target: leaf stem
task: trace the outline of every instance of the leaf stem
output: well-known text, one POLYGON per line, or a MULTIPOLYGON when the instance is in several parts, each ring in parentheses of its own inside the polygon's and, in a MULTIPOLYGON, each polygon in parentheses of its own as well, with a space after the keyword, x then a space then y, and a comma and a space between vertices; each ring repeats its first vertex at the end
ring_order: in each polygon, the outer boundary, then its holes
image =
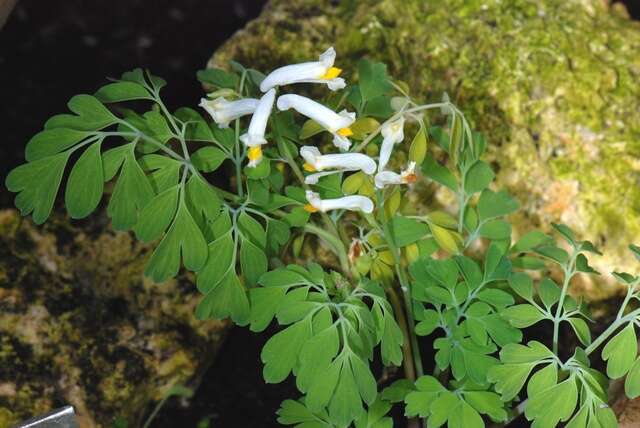
POLYGON ((640 317, 640 309, 636 309, 625 316, 617 319, 586 348, 585 351, 586 355, 590 354, 595 350, 610 336, 622 325, 628 322, 632 321, 636 318, 640 317))
POLYGON ((556 356, 558 355, 558 350, 559 328, 562 319, 560 315, 563 311, 564 301, 566 297, 570 281, 575 273, 575 260, 578 253, 574 250, 572 255, 564 269, 564 277, 562 289, 555 315, 552 321, 554 325, 553 334, 553 351, 556 356))

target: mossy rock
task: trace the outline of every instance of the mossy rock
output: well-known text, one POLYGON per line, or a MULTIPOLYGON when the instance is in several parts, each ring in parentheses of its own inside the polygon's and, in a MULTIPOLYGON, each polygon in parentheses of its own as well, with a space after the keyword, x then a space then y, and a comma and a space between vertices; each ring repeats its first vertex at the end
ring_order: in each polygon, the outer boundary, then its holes
POLYGON ((81 427, 112 427, 115 420, 127 421, 128 426, 137 426, 151 401, 159 400, 174 383, 196 382, 221 341, 227 324, 214 321, 198 322, 193 315, 199 297, 191 278, 182 276, 165 284, 154 284, 143 278, 143 270, 151 247, 139 243, 128 233, 105 232, 109 227, 104 214, 73 225, 64 216, 54 215, 45 225, 37 227, 14 210, 2 210, 0 214, 0 427, 7 427, 19 421, 67 404, 74 405, 81 427))
MULTIPOLYGON (((497 183, 518 197, 524 210, 514 218, 516 236, 536 227, 549 231, 551 222, 564 222, 600 247, 605 255, 591 260, 600 271, 619 270, 638 271, 638 265, 626 248, 636 240, 640 231, 640 83, 640 23, 630 20, 622 6, 609 6, 605 0, 481 1, 368 0, 335 2, 330 0, 271 0, 260 17, 230 39, 210 60, 209 66, 225 66, 230 58, 265 72, 283 64, 309 60, 333 44, 338 52, 337 65, 350 74, 359 58, 367 57, 387 63, 392 76, 407 82, 415 99, 438 102, 445 91, 489 141, 489 157, 497 170, 497 183)), ((597 279, 582 277, 575 290, 596 301, 619 293, 608 273, 597 279)), ((448 205, 447 195, 441 191, 430 204, 448 205)))

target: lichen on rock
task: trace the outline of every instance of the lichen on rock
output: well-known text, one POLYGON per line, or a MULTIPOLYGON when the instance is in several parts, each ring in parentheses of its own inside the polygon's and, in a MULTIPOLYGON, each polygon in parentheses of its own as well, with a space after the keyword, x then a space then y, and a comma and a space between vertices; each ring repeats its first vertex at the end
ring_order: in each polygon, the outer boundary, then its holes
MULTIPOLYGON (((210 60, 209 66, 225 66, 230 58, 266 72, 281 64, 308 60, 332 44, 338 51, 338 67, 354 71, 356 61, 364 56, 387 63, 391 75, 409 84, 412 96, 425 101, 438 101, 445 90, 489 141, 489 158, 498 170, 498 186, 504 186, 520 200, 524 210, 514 219, 516 235, 538 226, 549 231, 551 222, 564 222, 600 247, 606 256, 594 258, 593 264, 605 273, 612 269, 637 272, 637 264, 626 248, 640 233, 640 165, 637 158, 640 150, 640 23, 631 21, 620 6, 610 7, 604 0, 470 1, 427 2, 420 0, 374 0, 335 2, 328 0, 271 0, 260 17, 230 39, 210 60)), ((617 293, 608 274, 597 280, 585 278, 576 285, 591 299, 601 299, 617 293)))
POLYGON ((134 426, 139 422, 149 401, 161 399, 174 382, 186 383, 200 376, 220 342, 227 323, 214 321, 197 321, 193 315, 199 297, 191 278, 181 276, 165 284, 152 284, 142 276, 150 247, 139 243, 129 233, 108 233, 104 213, 74 226, 64 216, 54 215, 45 226, 36 227, 13 210, 2 210, 0 214, 0 427, 7 427, 19 421, 67 404, 74 405, 81 427, 110 427, 117 416, 134 426))

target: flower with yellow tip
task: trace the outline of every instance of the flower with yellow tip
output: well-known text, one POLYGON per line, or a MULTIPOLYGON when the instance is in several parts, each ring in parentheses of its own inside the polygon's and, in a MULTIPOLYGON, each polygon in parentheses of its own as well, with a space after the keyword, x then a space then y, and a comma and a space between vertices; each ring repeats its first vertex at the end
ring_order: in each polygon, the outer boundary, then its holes
POLYGON ((374 206, 372 200, 364 196, 356 195, 347 196, 333 199, 321 199, 318 193, 308 190, 306 193, 306 198, 309 203, 305 205, 305 210, 312 212, 325 212, 337 209, 341 209, 353 211, 361 211, 365 213, 369 213, 373 212, 374 206))
POLYGON ((279 86, 297 83, 317 83, 326 84, 330 90, 334 91, 345 87, 345 83, 344 79, 338 77, 342 70, 333 66, 335 61, 336 53, 332 46, 319 56, 319 61, 294 64, 281 67, 273 71, 267 75, 260 85, 260 91, 265 92, 272 88, 279 86))
POLYGON ((384 171, 390 159, 394 145, 403 141, 404 137, 404 118, 401 116, 400 118, 392 122, 383 124, 381 131, 383 137, 383 141, 381 145, 378 167, 378 171, 380 172, 384 171))
POLYGON ((212 100, 204 98, 201 99, 199 106, 203 108, 221 128, 227 128, 230 122, 243 116, 254 113, 260 100, 249 98, 241 99, 233 101, 228 101, 223 97, 219 97, 212 100))
POLYGON ((334 136, 333 142, 336 147, 343 151, 348 150, 351 145, 348 137, 353 134, 352 130, 349 128, 356 118, 355 113, 344 110, 338 113, 317 102, 305 97, 293 94, 289 94, 278 97, 277 104, 278 109, 282 111, 293 109, 299 113, 315 121, 334 136))
POLYGON ((376 188, 381 189, 388 185, 407 184, 414 184, 417 180, 417 176, 415 172, 416 162, 410 162, 405 170, 401 171, 400 174, 390 171, 384 171, 377 173, 374 179, 376 188))
POLYGON ((247 133, 240 136, 240 140, 248 147, 248 151, 247 155, 249 159, 248 167, 254 167, 260 163, 262 159, 262 151, 261 146, 267 144, 267 142, 264 136, 269 117, 271 113, 275 98, 275 89, 271 89, 260 99, 251 119, 247 133))
POLYGON ((315 173, 308 175, 305 179, 305 183, 310 184, 316 184, 320 178, 324 176, 347 171, 361 171, 369 176, 376 172, 376 164, 374 160, 368 156, 358 153, 353 153, 331 154, 323 155, 315 146, 304 146, 300 148, 300 155, 305 161, 303 167, 305 171, 315 173), (331 169, 331 171, 324 171, 327 169, 331 169))

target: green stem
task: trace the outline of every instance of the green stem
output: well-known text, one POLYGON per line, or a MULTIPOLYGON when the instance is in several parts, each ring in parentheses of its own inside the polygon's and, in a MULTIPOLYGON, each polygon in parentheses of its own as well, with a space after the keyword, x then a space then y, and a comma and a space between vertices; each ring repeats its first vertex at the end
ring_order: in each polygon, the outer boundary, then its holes
POLYGON ((416 380, 416 374, 414 362, 412 361, 413 355, 411 348, 412 346, 411 331, 410 333, 404 309, 401 302, 394 288, 389 288, 387 291, 392 308, 398 319, 398 323, 403 333, 404 341, 402 346, 403 350, 403 366, 405 377, 413 382, 416 380))
POLYGON ((347 253, 343 244, 339 237, 318 226, 313 223, 309 223, 304 226, 304 230, 317 236, 322 239, 334 248, 334 252, 338 257, 341 268, 346 275, 350 275, 350 267, 347 253))
POLYGON ((555 315, 553 319, 554 326, 553 333, 553 351, 556 356, 558 355, 558 350, 559 328, 560 324, 562 320, 561 316, 560 316, 563 310, 563 305, 567 294, 569 283, 575 272, 574 267, 575 259, 577 255, 575 250, 564 270, 564 277, 562 289, 555 315))
MULTIPOLYGON (((401 289, 403 295, 406 314, 407 323, 410 335, 411 345, 411 349, 413 360, 413 365, 418 378, 424 374, 420 352, 415 329, 415 322, 409 284, 404 271, 401 265, 400 251, 393 241, 391 232, 387 222, 383 221, 382 229, 373 216, 369 216, 369 220, 373 222, 376 228, 382 230, 389 249, 393 256, 396 274, 400 283, 401 289)), ((377 189, 376 193, 379 212, 384 217, 384 199, 381 191, 377 189)))
POLYGON ((617 319, 585 349, 586 356, 590 354, 595 350, 610 336, 622 325, 626 323, 634 320, 635 318, 640 317, 640 309, 636 309, 625 316, 617 319))

